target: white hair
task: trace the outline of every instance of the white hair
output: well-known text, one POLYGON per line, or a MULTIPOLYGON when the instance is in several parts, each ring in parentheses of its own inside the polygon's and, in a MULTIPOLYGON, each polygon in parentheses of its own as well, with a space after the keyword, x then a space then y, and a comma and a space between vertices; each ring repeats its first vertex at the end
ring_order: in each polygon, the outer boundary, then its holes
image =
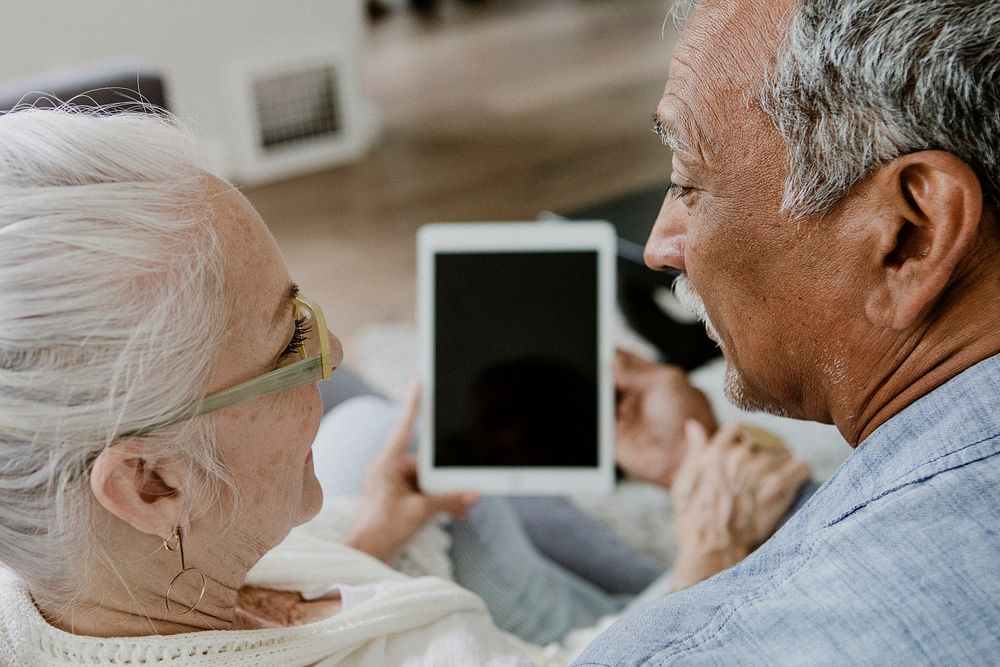
POLYGON ((674 26, 678 31, 683 29, 691 13, 698 3, 698 0, 674 0, 671 6, 671 11, 667 19, 672 19, 674 26))
MULTIPOLYGON (((853 185, 896 157, 921 150, 940 149, 960 157, 978 174, 987 204, 996 216, 1000 207, 1000 0, 804 0, 791 14, 776 60, 756 98, 787 143, 788 174, 781 208, 795 216, 825 213, 835 206, 853 185)), ((674 14, 683 17, 698 4, 697 0, 677 0, 674 14)))
MULTIPOLYGON (((89 488, 89 469, 97 454, 123 434, 170 417, 190 401, 204 395, 224 325, 222 257, 205 197, 207 184, 192 137, 172 121, 147 114, 106 115, 58 110, 28 110, 0 116, 0 560, 22 577, 37 596, 58 601, 76 593, 81 564, 96 556, 114 567, 92 536, 96 502, 89 488)), ((142 436, 152 452, 177 455, 215 481, 226 477, 215 455, 210 419, 197 419, 142 436)))

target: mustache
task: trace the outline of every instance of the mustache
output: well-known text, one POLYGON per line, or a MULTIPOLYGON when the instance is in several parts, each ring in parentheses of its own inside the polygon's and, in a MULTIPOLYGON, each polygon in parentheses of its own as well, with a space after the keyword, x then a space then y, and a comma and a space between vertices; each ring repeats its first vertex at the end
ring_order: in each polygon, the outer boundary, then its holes
POLYGON ((690 282, 685 274, 680 274, 674 281, 672 288, 674 294, 683 307, 700 320, 706 327, 713 338, 717 341, 721 340, 719 336, 716 328, 709 318, 706 308, 702 299, 695 291, 690 282))

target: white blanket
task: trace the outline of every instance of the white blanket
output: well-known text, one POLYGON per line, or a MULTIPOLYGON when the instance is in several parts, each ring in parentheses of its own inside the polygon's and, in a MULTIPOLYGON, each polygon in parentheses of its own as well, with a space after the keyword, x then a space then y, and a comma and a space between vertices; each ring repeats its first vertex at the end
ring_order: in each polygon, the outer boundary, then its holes
POLYGON ((327 589, 335 584, 361 588, 345 598, 343 611, 322 621, 293 627, 242 631, 209 631, 163 636, 96 638, 73 635, 50 626, 36 608, 25 586, 8 570, 0 569, 0 665, 105 665, 154 664, 168 666, 316 665, 346 667, 395 665, 416 666, 470 666, 519 667, 532 664, 527 655, 493 625, 481 599, 452 583, 435 577, 409 578, 357 551, 344 547, 306 525, 295 531, 253 569, 247 583, 285 590, 327 589))

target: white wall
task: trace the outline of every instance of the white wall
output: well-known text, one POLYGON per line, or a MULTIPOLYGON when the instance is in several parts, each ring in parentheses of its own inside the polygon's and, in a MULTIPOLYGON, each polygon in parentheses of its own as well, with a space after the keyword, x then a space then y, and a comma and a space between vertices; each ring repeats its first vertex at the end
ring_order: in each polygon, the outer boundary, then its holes
POLYGON ((349 120, 353 141, 340 153, 345 160, 363 151, 378 128, 373 111, 365 95, 360 63, 365 39, 364 0, 247 0, 242 2, 215 0, 23 0, 5 3, 0 13, 0 86, 7 88, 10 82, 30 81, 47 72, 105 64, 140 62, 159 69, 165 76, 170 107, 177 115, 194 119, 215 168, 230 177, 261 181, 262 176, 240 166, 248 157, 240 151, 241 108, 235 101, 234 89, 244 67, 263 67, 267 62, 333 50, 340 53, 348 69, 349 96, 353 104, 349 120))

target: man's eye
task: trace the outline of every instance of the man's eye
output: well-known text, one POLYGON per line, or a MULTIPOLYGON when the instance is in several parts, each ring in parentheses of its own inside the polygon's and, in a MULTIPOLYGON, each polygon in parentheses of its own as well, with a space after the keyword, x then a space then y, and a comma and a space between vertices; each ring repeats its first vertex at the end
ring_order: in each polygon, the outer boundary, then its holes
POLYGON ((667 196, 669 196, 674 199, 680 199, 685 197, 693 192, 696 188, 679 185, 673 182, 670 182, 666 191, 667 196))

